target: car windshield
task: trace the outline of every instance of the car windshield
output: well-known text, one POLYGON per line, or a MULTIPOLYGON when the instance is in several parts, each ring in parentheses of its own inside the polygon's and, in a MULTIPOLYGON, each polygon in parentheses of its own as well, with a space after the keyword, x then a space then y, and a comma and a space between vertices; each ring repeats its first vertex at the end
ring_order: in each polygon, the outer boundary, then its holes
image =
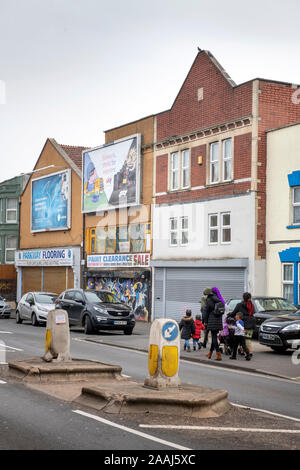
POLYGON ((58 295, 54 294, 36 294, 35 297, 37 303, 44 304, 54 304, 56 299, 57 299, 58 295))
POLYGON ((228 304, 229 311, 232 312, 238 303, 242 302, 241 301, 240 299, 232 299, 234 300, 230 300, 228 304))
POLYGON ((94 303, 100 303, 98 302, 107 303, 112 303, 117 304, 121 303, 120 301, 113 293, 109 292, 93 291, 95 292, 87 291, 89 292, 85 292, 86 297, 89 302, 94 303))
POLYGON ((290 311, 294 312, 297 310, 295 306, 291 304, 286 300, 282 298, 258 298, 260 299, 255 299, 254 302, 256 306, 258 312, 269 311, 275 312, 278 311, 290 311))

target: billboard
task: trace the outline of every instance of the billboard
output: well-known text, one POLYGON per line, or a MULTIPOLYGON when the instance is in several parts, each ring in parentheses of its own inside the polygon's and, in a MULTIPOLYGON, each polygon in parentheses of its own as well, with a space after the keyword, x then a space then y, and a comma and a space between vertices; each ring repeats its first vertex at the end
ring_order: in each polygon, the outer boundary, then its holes
POLYGON ((31 185, 31 232, 53 231, 58 230, 65 230, 70 228, 70 220, 71 180, 70 169, 59 172, 32 180, 31 185))
POLYGON ((133 206, 140 204, 141 180, 141 165, 140 161, 141 153, 141 134, 134 135, 103 146, 88 150, 83 152, 82 165, 82 212, 87 213, 114 209, 117 208, 133 206))

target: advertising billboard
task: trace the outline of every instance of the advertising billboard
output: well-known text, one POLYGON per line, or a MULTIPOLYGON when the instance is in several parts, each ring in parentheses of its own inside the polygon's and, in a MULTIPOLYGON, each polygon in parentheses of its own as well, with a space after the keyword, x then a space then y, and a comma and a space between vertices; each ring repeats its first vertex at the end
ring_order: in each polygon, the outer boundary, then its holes
POLYGON ((58 230, 65 230, 70 228, 70 217, 71 181, 70 170, 66 170, 59 172, 32 180, 31 185, 31 232, 53 231, 58 230))
POLYGON ((82 165, 82 212, 87 213, 114 209, 124 207, 134 206, 140 204, 141 180, 141 166, 140 162, 141 152, 141 134, 134 135, 103 146, 88 150, 83 152, 82 165))

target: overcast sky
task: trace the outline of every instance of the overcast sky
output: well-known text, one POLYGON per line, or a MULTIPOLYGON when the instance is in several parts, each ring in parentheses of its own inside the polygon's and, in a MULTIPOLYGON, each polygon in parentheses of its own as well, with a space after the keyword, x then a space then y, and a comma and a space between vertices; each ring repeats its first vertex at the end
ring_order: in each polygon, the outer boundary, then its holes
POLYGON ((238 0, 209 2, 198 0, 0 0, 0 135, 1 181, 32 169, 47 138, 52 137, 62 144, 93 146, 101 145, 104 141, 103 131, 108 129, 170 108, 182 84, 197 53, 197 47, 210 50, 237 84, 259 77, 300 84, 300 3, 296 0, 265 0, 245 2, 238 0))

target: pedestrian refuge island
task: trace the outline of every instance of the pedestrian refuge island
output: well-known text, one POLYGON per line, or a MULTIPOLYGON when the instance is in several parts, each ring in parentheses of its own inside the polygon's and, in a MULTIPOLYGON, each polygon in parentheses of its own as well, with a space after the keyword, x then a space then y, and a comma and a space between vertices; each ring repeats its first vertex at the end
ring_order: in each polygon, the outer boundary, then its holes
POLYGON ((150 332, 149 345, 148 367, 149 375, 144 382, 144 386, 158 389, 165 388, 172 388, 177 387, 181 384, 178 375, 180 356, 180 342, 179 325, 174 319, 156 319, 152 324, 150 332))

